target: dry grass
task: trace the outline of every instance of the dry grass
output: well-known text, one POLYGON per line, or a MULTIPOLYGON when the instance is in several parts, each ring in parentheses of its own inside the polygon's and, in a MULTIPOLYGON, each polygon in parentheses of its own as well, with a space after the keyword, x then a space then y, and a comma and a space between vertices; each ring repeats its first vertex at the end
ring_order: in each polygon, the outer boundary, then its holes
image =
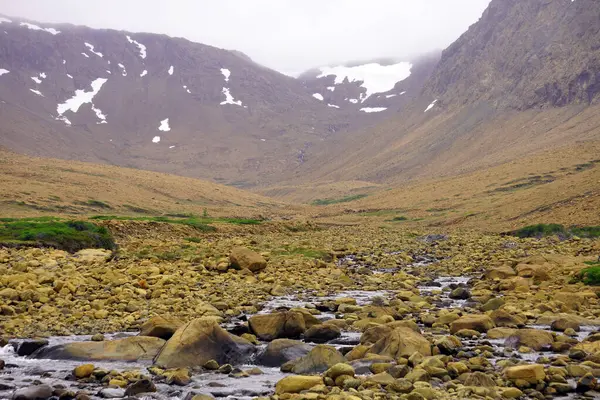
POLYGON ((255 194, 234 188, 195 179, 127 168, 24 156, 0 150, 0 188, 0 216, 21 217, 39 215, 94 215, 98 214, 125 215, 203 214, 205 208, 211 216, 232 216, 251 217, 287 214, 296 212, 280 202, 255 194))

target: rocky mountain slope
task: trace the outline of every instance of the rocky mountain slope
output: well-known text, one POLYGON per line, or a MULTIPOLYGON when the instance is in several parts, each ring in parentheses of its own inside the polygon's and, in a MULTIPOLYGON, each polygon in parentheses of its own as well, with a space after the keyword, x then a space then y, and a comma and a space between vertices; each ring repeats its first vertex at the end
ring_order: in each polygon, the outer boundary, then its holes
POLYGON ((441 60, 426 87, 426 93, 448 104, 458 105, 480 101, 485 101, 494 106, 521 110, 541 106, 562 106, 574 103, 588 104, 597 101, 600 89, 600 4, 594 0, 551 0, 544 1, 524 0, 493 0, 479 21, 443 52, 441 60))
MULTIPOLYGON (((321 142, 344 131, 364 128, 386 117, 372 113, 359 112, 355 107, 331 107, 302 82, 259 65, 240 52, 223 50, 186 40, 162 35, 91 29, 77 26, 40 24, 2 16, 0 20, 0 113, 2 120, 0 144, 17 151, 31 154, 114 164, 203 178, 244 187, 276 181, 279 175, 296 169, 321 142)), ((410 75, 409 63, 405 63, 400 80, 410 75)))
POLYGON ((303 197, 284 189, 310 182, 315 184, 308 193, 319 196, 314 188, 336 182, 350 182, 348 194, 366 193, 364 188, 356 190, 356 181, 394 185, 414 179, 424 179, 460 174, 512 161, 534 153, 571 144, 577 141, 595 141, 600 139, 600 119, 598 111, 597 81, 600 70, 600 8, 598 2, 590 0, 562 1, 506 1, 494 0, 478 22, 446 50, 419 94, 389 118, 364 134, 338 136, 325 144, 322 155, 311 159, 301 167, 301 172, 278 187, 270 188, 262 193, 286 193, 290 199, 303 197))

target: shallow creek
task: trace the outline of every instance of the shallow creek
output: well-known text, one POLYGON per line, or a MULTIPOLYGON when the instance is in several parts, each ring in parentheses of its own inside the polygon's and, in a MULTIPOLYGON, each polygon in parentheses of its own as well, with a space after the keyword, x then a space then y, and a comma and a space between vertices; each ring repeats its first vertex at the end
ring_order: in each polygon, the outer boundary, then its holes
MULTIPOLYGON (((0 399, 10 399, 15 388, 27 387, 37 383, 46 383, 55 387, 60 386, 76 391, 86 389, 92 399, 99 399, 102 386, 74 381, 71 377, 71 370, 84 362, 76 361, 37 359, 18 357, 11 344, 0 349, 0 358, 6 362, 6 368, 0 372, 0 399)), ((184 399, 188 393, 200 393, 211 394, 216 397, 234 399, 249 399, 259 396, 268 396, 274 392, 275 383, 288 374, 280 372, 278 368, 270 368, 258 365, 244 365, 236 367, 245 370, 256 367, 260 368, 264 374, 241 378, 232 377, 214 372, 193 374, 191 384, 185 387, 171 386, 157 383, 158 393, 137 398, 148 399, 184 399)), ((355 290, 341 292, 323 297, 316 297, 314 293, 306 292, 288 296, 275 297, 266 303, 260 313, 267 313, 283 308, 305 307, 309 309, 315 309, 324 302, 342 298, 354 298, 358 305, 368 305, 377 297, 378 301, 395 299, 395 291, 368 291, 355 290)), ((421 295, 428 298, 439 308, 459 308, 464 306, 467 300, 453 300, 449 298, 450 289, 459 285, 468 286, 469 277, 438 277, 419 287, 421 295)), ((514 357, 534 362, 540 357, 551 358, 558 355, 550 352, 538 352, 526 354, 519 354, 504 346, 504 340, 489 340, 483 335, 477 339, 463 340, 464 351, 477 354, 476 348, 486 346, 495 356, 488 360, 493 364, 501 359, 514 357)), ((117 371, 138 370, 147 375, 151 375, 145 369, 152 364, 148 362, 127 363, 123 362, 92 362, 96 367, 117 371)), ((341 337, 328 343, 339 348, 359 344, 360 332, 344 331, 341 337)), ((90 336, 49 337, 50 345, 89 340, 90 336)), ((409 267, 417 268, 435 260, 424 257, 409 267)), ((222 325, 227 329, 235 332, 236 325, 243 324, 243 319, 222 325)), ((424 335, 443 336, 430 328, 420 324, 424 335)), ((582 327, 578 340, 582 339, 597 327, 582 327)), ((323 311, 317 317, 323 320, 335 318, 335 313, 323 311)), ((106 340, 136 333, 121 333, 106 336, 106 340)), ((393 274, 393 270, 378 270, 374 273, 393 274)), ((549 326, 530 326, 537 329, 549 330, 549 326)), ((350 256, 342 260, 352 261, 350 256)), ((125 394, 117 391, 115 398, 119 398, 119 393, 125 394)), ((260 347, 264 348, 267 343, 263 343, 260 347)))

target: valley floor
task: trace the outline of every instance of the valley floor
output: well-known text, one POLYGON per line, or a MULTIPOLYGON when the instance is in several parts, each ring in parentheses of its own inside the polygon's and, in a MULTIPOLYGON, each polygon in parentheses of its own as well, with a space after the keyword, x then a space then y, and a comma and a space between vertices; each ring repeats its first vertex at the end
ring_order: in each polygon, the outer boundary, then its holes
POLYGON ((98 221, 113 233, 119 246, 116 253, 88 250, 73 254, 53 249, 8 247, 0 250, 0 325, 3 338, 12 340, 20 354, 33 354, 33 359, 20 358, 8 344, 0 353, 8 361, 0 378, 0 397, 40 390, 86 395, 80 398, 124 397, 128 394, 157 390, 156 398, 192 398, 194 394, 230 395, 234 398, 310 399, 331 398, 355 399, 514 398, 540 398, 580 392, 593 397, 600 366, 598 331, 600 324, 600 303, 593 275, 581 273, 588 268, 599 268, 600 239, 521 238, 464 230, 456 231, 428 230, 372 221, 350 226, 328 226, 296 222, 272 222, 255 225, 215 224, 217 232, 201 232, 191 226, 150 221, 98 221), (231 257, 242 247, 251 250, 239 264, 231 257), (166 331, 175 336, 166 342, 158 337, 166 331), (91 345, 79 343, 91 337, 71 335, 96 335, 91 345), (45 348, 44 336, 59 348, 45 348), (45 359, 59 356, 63 359, 49 363, 45 359), (148 331, 148 319, 158 324, 148 331), (142 328, 148 336, 134 336, 142 328), (254 270, 233 268, 243 264, 254 270), (31 377, 42 383, 32 387, 31 377), (201 359, 207 353, 214 362, 201 359), (136 361, 128 367, 122 360, 136 361), (88 346, 82 354, 78 346, 88 346))

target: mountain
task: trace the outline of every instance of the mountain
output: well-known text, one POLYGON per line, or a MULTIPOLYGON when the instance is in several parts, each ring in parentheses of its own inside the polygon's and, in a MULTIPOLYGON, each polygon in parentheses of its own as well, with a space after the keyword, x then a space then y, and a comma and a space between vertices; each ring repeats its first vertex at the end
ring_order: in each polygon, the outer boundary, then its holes
MULTIPOLYGON (((371 126, 386 117, 358 111, 355 107, 331 107, 301 80, 289 77, 254 63, 247 55, 163 35, 92 29, 79 26, 43 24, 3 16, 0 20, 0 113, 3 123, 0 129, 0 145, 26 154, 105 163, 203 178, 240 187, 248 187, 277 182, 279 177, 296 169, 330 137, 371 126)), ((391 79, 403 79, 409 71, 407 62, 403 67, 403 75, 391 79)))
POLYGON ((298 77, 302 82, 315 97, 321 99, 331 107, 349 109, 365 113, 382 113, 388 110, 386 114, 395 113, 419 95, 425 82, 438 62, 440 54, 435 52, 408 62, 372 60, 351 63, 344 65, 326 66, 307 71, 298 77))
POLYGON ((329 192, 332 182, 336 184, 336 195, 343 195, 338 189, 342 182, 348 182, 347 195, 370 193, 368 182, 374 187, 403 185, 407 182, 462 174, 495 166, 551 149, 555 149, 578 142, 594 142, 600 139, 600 104, 598 100, 598 80, 600 76, 600 8, 595 0, 558 1, 517 0, 492 0, 481 19, 444 51, 417 95, 388 118, 362 133, 338 136, 325 143, 321 152, 310 159, 279 185, 264 189, 261 193, 280 195, 288 200, 305 201, 322 195, 321 188, 329 192))
POLYGON ((479 21, 443 52, 442 57, 426 87, 426 92, 446 104, 468 104, 484 100, 494 106, 521 110, 545 106, 563 106, 574 103, 587 104, 597 102, 600 92, 600 6, 596 0, 567 0, 545 1, 493 0, 479 21))

